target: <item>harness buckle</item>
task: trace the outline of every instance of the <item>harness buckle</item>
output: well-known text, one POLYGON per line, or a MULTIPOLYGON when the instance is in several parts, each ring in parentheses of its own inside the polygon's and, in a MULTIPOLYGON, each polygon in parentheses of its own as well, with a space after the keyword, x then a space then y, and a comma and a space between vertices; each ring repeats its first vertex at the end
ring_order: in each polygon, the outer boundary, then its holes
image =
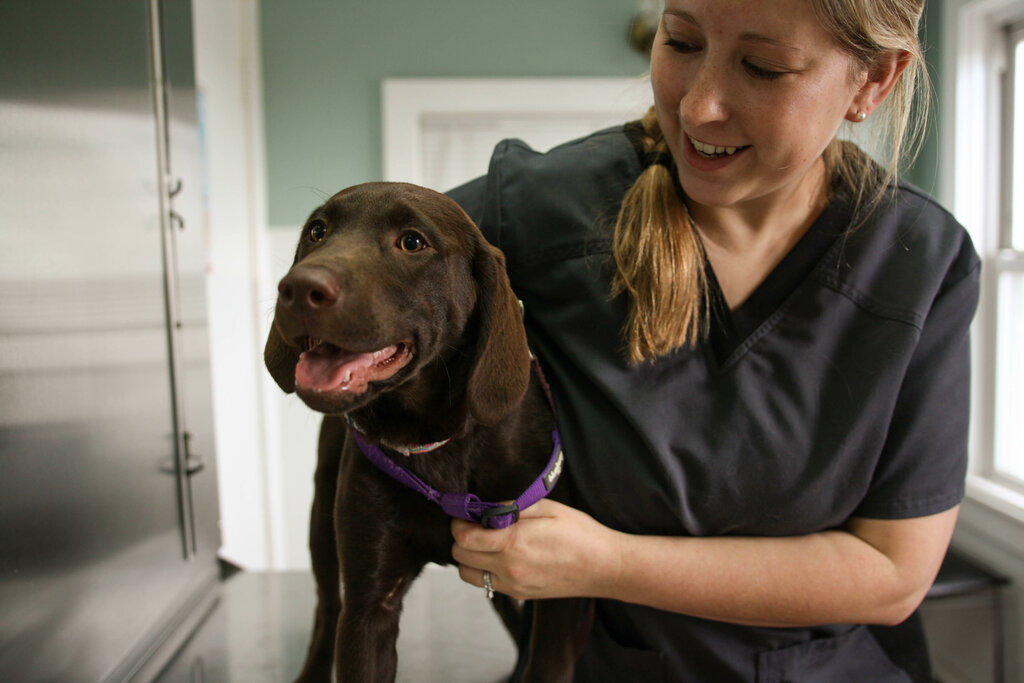
POLYGON ((509 504, 486 509, 480 514, 480 522, 483 527, 488 528, 505 528, 518 522, 520 510, 516 501, 509 504), (511 522, 503 523, 498 526, 492 525, 492 519, 497 517, 499 518, 512 514, 511 522))

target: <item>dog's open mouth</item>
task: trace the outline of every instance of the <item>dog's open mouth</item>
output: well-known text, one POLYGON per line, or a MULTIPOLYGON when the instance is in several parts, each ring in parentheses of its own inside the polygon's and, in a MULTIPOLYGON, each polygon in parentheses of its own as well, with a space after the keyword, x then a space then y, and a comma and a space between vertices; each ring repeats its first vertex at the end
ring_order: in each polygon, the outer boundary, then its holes
POLYGON ((326 341, 311 338, 306 342, 307 350, 301 353, 295 371, 295 388, 319 394, 345 392, 355 395, 363 393, 370 383, 390 379, 413 358, 409 343, 397 343, 369 353, 348 352, 326 341))

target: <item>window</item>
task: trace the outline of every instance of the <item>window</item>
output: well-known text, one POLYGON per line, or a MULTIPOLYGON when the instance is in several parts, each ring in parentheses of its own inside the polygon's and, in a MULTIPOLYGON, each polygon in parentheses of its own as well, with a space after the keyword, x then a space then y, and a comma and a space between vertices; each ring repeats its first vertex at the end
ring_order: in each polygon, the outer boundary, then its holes
POLYGON ((1024 524, 1024 5, 1018 0, 946 0, 943 76, 940 86, 944 107, 940 114, 941 166, 940 195, 961 222, 967 227, 983 260, 981 301, 973 330, 974 376, 969 497, 1024 524))
POLYGON ((1012 485, 1024 487, 1024 351, 1020 348, 1024 337, 1024 21, 1004 28, 1006 54, 1004 84, 1002 95, 1003 107, 1002 139, 1003 161, 1003 191, 1000 198, 1000 222, 996 257, 991 260, 990 267, 994 268, 997 285, 995 407, 993 474, 1008 481, 1012 485))

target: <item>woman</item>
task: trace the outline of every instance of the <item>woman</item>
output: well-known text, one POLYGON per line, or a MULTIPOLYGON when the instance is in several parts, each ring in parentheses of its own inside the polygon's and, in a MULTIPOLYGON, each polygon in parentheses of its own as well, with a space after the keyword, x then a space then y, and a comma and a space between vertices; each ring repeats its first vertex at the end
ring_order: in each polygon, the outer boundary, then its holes
POLYGON ((528 331, 553 385, 569 470, 592 516, 547 500, 522 513, 520 523, 502 531, 453 522, 454 554, 464 580, 524 599, 575 596, 595 597, 593 630, 578 666, 577 680, 774 681, 906 681, 927 659, 888 656, 866 624, 897 625, 914 613, 932 583, 951 537, 964 484, 969 380, 968 329, 978 296, 978 259, 964 230, 928 197, 893 178, 922 60, 916 32, 924 0, 668 0, 652 51, 653 110, 641 123, 604 131, 541 155, 512 140, 497 147, 487 177, 452 192, 508 258, 510 278, 525 304, 528 331), (841 126, 887 115, 893 163, 885 170, 836 136, 841 126))

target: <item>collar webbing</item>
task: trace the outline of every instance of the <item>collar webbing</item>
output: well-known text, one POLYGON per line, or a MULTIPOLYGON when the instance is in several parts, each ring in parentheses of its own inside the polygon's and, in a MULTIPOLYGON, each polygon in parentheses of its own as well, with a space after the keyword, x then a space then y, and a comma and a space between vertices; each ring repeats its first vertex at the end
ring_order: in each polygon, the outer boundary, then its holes
POLYGON ((516 522, 520 511, 529 507, 545 497, 555 485, 562 471, 564 459, 558 429, 552 431, 553 452, 544 470, 520 496, 510 503, 483 502, 476 494, 445 492, 436 490, 407 468, 388 456, 381 447, 367 442, 362 434, 353 428, 351 432, 359 449, 372 464, 396 481, 417 492, 441 507, 446 515, 478 523, 489 528, 505 528, 516 522))
MULTIPOLYGON (((545 497, 553 488, 563 470, 564 456, 557 427, 552 433, 553 451, 543 471, 521 495, 510 503, 483 502, 476 494, 444 492, 436 490, 407 468, 389 456, 381 446, 369 443, 359 429, 349 419, 350 429, 356 444, 367 459, 380 470, 396 481, 417 492, 441 507, 447 515, 469 521, 479 523, 488 528, 505 528, 517 522, 520 511, 529 507, 545 497)), ((550 391, 534 357, 534 367, 546 395, 551 400, 550 391)))

